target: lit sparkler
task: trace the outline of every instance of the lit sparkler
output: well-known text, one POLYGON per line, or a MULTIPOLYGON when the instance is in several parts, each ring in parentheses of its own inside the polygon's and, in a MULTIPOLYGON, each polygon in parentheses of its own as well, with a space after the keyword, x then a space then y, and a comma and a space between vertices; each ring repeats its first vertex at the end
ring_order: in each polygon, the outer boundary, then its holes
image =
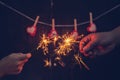
POLYGON ((58 55, 64 55, 64 56, 68 54, 66 53, 69 53, 73 48, 74 50, 74 45, 76 42, 76 41, 73 37, 68 34, 64 34, 66 35, 63 35, 61 39, 63 39, 61 40, 63 41, 58 43, 59 46, 55 49, 55 53, 58 55))
POLYGON ((44 35, 46 34, 43 34, 42 38, 41 36, 41 41, 40 41, 38 46, 37 49, 42 48, 44 53, 45 56, 48 52, 48 47, 51 42, 49 38, 44 35))

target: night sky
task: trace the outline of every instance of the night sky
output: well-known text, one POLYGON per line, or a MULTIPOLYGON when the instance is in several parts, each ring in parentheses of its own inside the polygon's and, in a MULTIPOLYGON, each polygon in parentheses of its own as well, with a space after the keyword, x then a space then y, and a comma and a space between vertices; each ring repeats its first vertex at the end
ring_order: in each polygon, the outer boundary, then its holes
MULTIPOLYGON (((42 53, 42 51, 35 51, 33 52, 33 56, 27 64, 25 65, 23 70, 21 74, 13 76, 6 76, 2 79, 5 80, 119 80, 120 70, 120 62, 119 56, 118 58, 120 52, 119 50, 119 46, 108 55, 103 56, 93 59, 89 59, 84 57, 87 64, 88 64, 92 70, 88 71, 84 68, 81 70, 78 65, 71 69, 70 65, 64 68, 63 67, 59 67, 51 68, 53 69, 43 67, 42 56, 40 53, 42 53)), ((33 18, 35 20, 36 16, 40 16, 40 21, 48 23, 52 24, 51 23, 51 19, 55 17, 56 23, 57 24, 62 25, 73 24, 73 20, 75 17, 78 21, 78 23, 79 23, 90 20, 89 19, 89 12, 93 12, 93 17, 96 17, 108 10, 119 4, 120 4, 120 0, 53 0, 54 4, 52 9, 51 7, 51 0, 0 0, 1 1, 23 13, 33 18)), ((49 33, 51 29, 51 27, 45 25, 39 24, 38 24, 36 37, 33 37, 29 36, 26 31, 26 28, 34 24, 33 23, 33 22, 20 15, 13 11, 0 4, 0 33, 0 58, 2 58, 13 52, 22 52, 24 53, 29 52, 35 48, 36 48, 39 41, 39 36, 43 34, 44 33, 49 33)), ((120 7, 119 7, 108 14, 102 17, 95 21, 95 23, 97 26, 97 32, 109 31, 119 26, 120 26, 120 7)), ((71 32, 73 29, 73 27, 57 27, 56 29, 59 35, 61 35, 67 32, 71 32)), ((89 24, 85 24, 85 25, 78 26, 78 30, 79 34, 85 34, 85 35, 89 34, 86 29, 89 24)))

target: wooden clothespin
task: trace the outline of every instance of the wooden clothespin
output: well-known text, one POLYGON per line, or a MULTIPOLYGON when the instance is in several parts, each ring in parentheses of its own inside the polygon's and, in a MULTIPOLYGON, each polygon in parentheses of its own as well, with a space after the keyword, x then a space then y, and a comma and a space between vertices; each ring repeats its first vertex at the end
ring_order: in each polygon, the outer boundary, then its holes
POLYGON ((55 19, 53 17, 52 22, 52 28, 49 34, 48 35, 49 38, 52 39, 58 36, 57 32, 55 28, 55 19))
POLYGON ((33 25, 33 27, 36 27, 39 19, 41 17, 37 16, 33 25))
POLYGON ((77 19, 74 19, 74 31, 77 31, 77 19))
POLYGON ((55 19, 53 17, 52 22, 52 30, 55 30, 55 19))
POLYGON ((71 34, 72 37, 76 39, 78 38, 77 25, 77 19, 74 19, 74 30, 71 34))
POLYGON ((87 31, 90 32, 96 32, 96 26, 93 22, 93 17, 92 12, 89 13, 90 19, 90 23, 88 27, 87 26, 87 31))

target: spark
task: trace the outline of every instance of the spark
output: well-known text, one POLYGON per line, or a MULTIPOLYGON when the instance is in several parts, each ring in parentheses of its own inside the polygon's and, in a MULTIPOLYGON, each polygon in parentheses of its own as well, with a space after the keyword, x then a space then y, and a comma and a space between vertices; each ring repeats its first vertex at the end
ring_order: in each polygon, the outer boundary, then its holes
POLYGON ((65 67, 65 63, 62 61, 61 57, 56 57, 55 60, 56 61, 63 67, 65 67))
POLYGON ((44 56, 45 55, 48 53, 48 49, 49 43, 51 43, 50 39, 49 38, 45 36, 45 34, 42 35, 44 36, 42 36, 37 48, 38 50, 39 48, 43 49, 44 56))
MULTIPOLYGON (((57 36, 53 38, 51 38, 47 37, 44 33, 43 35, 44 36, 42 36, 37 48, 38 50, 39 48, 43 49, 43 51, 44 55, 49 57, 51 59, 46 58, 48 59, 44 59, 45 64, 44 67, 58 66, 56 65, 58 64, 63 67, 65 67, 66 64, 65 63, 63 60, 63 57, 69 55, 70 51, 74 50, 75 49, 75 45, 79 43, 79 41, 77 39, 79 39, 83 37, 83 34, 77 37, 78 38, 76 39, 72 36, 74 35, 70 35, 67 33, 67 34, 62 35, 64 36, 57 36), (53 48, 54 52, 52 55, 47 54, 49 53, 48 51, 48 47, 50 43, 53 43, 54 45, 54 50, 53 48), (52 62, 51 60, 52 57, 52 62)), ((82 64, 88 71, 89 69, 89 68, 83 61, 81 57, 81 56, 75 54, 73 57, 77 63, 77 64, 81 65, 82 64)))
POLYGON ((44 60, 45 64, 44 67, 51 67, 52 66, 51 59, 49 60, 50 59, 46 59, 44 60))
POLYGON ((67 55, 67 53, 68 53, 72 50, 74 49, 74 45, 76 42, 76 41, 73 37, 68 34, 64 34, 61 38, 62 40, 63 41, 58 43, 59 46, 55 49, 55 53, 58 55, 67 55))
POLYGON ((53 38, 52 41, 55 47, 56 47, 56 43, 58 40, 59 38, 60 40, 60 36, 57 36, 53 38))
POLYGON ((78 64, 81 65, 82 64, 87 70, 91 70, 90 69, 85 63, 82 59, 82 58, 79 54, 75 54, 74 57, 78 64))

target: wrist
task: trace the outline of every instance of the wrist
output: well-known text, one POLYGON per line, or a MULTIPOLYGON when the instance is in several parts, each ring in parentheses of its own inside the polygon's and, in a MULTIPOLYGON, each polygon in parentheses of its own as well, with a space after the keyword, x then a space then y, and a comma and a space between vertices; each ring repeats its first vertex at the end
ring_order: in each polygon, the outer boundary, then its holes
POLYGON ((0 78, 4 76, 4 73, 2 63, 0 59, 0 78))

